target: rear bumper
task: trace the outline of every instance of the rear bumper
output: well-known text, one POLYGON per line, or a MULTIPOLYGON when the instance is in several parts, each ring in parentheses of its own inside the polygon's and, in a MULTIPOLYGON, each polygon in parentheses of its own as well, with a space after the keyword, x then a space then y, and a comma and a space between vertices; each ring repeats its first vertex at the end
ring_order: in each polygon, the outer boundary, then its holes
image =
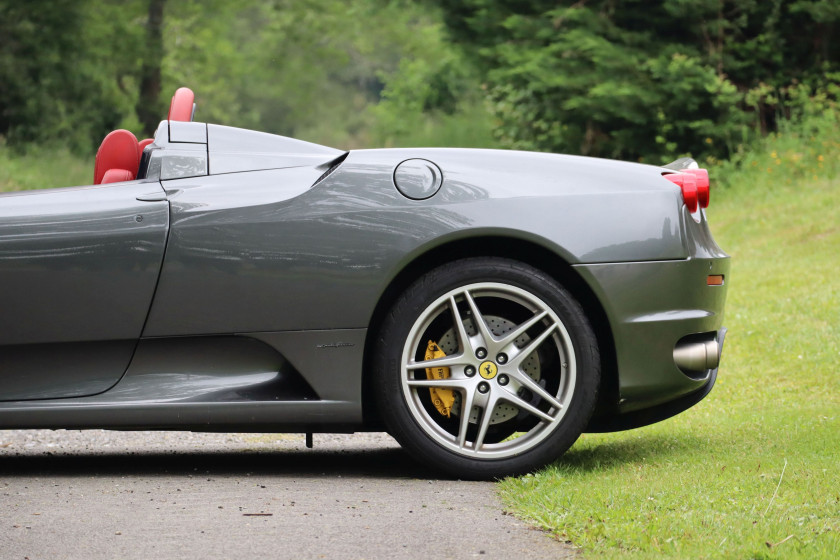
POLYGON ((729 257, 722 252, 686 260, 579 265, 574 267, 595 292, 605 310, 613 338, 616 358, 613 371, 605 371, 603 393, 611 398, 611 402, 602 402, 587 431, 613 431, 643 426, 671 416, 699 402, 714 386, 725 330, 722 326, 729 268, 729 257), (706 283, 709 275, 724 275, 724 285, 711 286, 706 283), (717 356, 707 356, 709 349, 716 347, 717 356), (703 347, 703 360, 699 360, 699 346, 703 347))
MULTIPOLYGON (((667 419, 684 411, 698 403, 710 393, 714 386, 717 378, 718 367, 708 371, 708 378, 705 384, 697 391, 656 406, 623 414, 606 415, 592 419, 587 427, 586 432, 592 433, 621 431, 646 426, 667 419)), ((714 336, 718 346, 718 362, 720 358, 727 329, 723 328, 714 336)))

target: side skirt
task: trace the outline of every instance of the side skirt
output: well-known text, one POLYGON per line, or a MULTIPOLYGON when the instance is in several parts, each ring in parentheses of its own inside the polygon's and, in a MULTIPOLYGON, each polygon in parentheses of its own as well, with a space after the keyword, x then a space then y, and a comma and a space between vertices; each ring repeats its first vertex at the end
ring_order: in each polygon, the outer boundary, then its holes
POLYGON ((86 397, 0 402, 0 428, 183 429, 201 431, 351 431, 362 427, 361 389, 363 352, 366 329, 331 330, 254 333, 218 336, 152 338, 141 340, 127 372, 116 385, 102 393, 86 397))

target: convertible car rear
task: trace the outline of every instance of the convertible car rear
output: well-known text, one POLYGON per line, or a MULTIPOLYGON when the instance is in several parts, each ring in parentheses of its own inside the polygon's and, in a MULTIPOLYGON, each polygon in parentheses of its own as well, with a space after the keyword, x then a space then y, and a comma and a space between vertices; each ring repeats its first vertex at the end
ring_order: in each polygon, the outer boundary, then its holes
POLYGON ((704 209, 709 203, 708 175, 689 159, 664 167, 552 154, 466 149, 399 149, 342 151, 284 137, 193 121, 193 95, 182 87, 153 139, 139 142, 126 130, 108 135, 97 156, 93 186, 0 194, 0 428, 180 429, 210 431, 343 432, 386 429, 420 460, 454 476, 485 478, 527 471, 558 458, 583 432, 635 428, 667 418, 699 402, 714 386, 725 332, 722 324, 730 258, 713 241, 704 209))

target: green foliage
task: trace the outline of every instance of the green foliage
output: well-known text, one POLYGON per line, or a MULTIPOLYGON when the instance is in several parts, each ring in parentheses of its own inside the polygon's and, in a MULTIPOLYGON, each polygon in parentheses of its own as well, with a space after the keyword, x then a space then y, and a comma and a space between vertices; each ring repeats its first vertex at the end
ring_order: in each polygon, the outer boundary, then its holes
POLYGON ((437 111, 425 112, 397 112, 392 104, 387 100, 372 108, 376 114, 371 133, 370 144, 379 147, 449 147, 454 146, 480 148, 498 148, 493 136, 491 115, 482 104, 468 104, 451 113, 437 111))
POLYGON ((0 140, 0 192, 5 192, 84 185, 90 184, 93 179, 93 163, 87 158, 78 156, 67 149, 53 146, 48 148, 29 145, 21 149, 11 150, 0 140))
POLYGON ((367 109, 378 102, 386 80, 403 65, 421 65, 434 54, 424 50, 423 39, 430 38, 437 53, 443 50, 441 36, 432 20, 419 8, 408 2, 313 0, 307 3, 251 0, 234 4, 220 2, 217 11, 207 11, 205 2, 181 3, 170 12, 171 24, 164 80, 170 88, 186 82, 197 91, 202 119, 300 137, 331 145, 365 145, 374 117, 367 109))
MULTIPOLYGON (((164 67, 164 91, 187 83, 196 91, 200 119, 303 138, 320 143, 344 147, 368 146, 377 141, 407 141, 405 135, 422 137, 425 131, 449 127, 433 114, 440 109, 448 115, 459 115, 461 92, 468 87, 441 30, 437 15, 407 1, 364 0, 349 3, 339 0, 316 0, 306 3, 287 1, 246 0, 236 3, 216 1, 209 10, 206 2, 195 1, 172 3, 168 9, 164 67), (402 118, 425 126, 408 129, 397 123, 402 118), (423 101, 415 103, 419 91, 414 87, 425 79, 423 101)), ((473 105, 464 107, 475 118, 474 105, 483 105, 477 95, 473 105)))
POLYGON ((423 142, 438 135, 470 145, 490 144, 491 119, 478 92, 478 80, 442 33, 439 12, 406 0, 314 0, 305 3, 288 0, 244 0, 234 3, 221 0, 72 0, 19 2, 0 0, 0 133, 12 147, 30 143, 66 145, 82 153, 91 153, 108 131, 120 127, 147 136, 164 116, 171 93, 183 84, 195 89, 200 120, 295 136, 330 145, 356 147, 382 141, 391 144, 423 142), (150 8, 163 6, 159 45, 154 26, 150 26, 150 8))
POLYGON ((0 132, 16 143, 36 141, 47 142, 59 137, 75 148, 88 149, 92 137, 119 120, 119 111, 97 72, 90 71, 96 66, 95 53, 90 52, 82 31, 87 5, 73 0, 17 2, 13 0, 0 0, 0 132))
MULTIPOLYGON (((32 0, 27 2, 0 0, 0 133, 16 144, 36 141, 42 143, 59 142, 79 151, 88 151, 110 130, 118 125, 131 106, 121 88, 120 80, 129 65, 130 52, 137 45, 129 31, 130 25, 126 17, 113 18, 116 6, 98 6, 91 0, 32 0)), ((128 13, 136 3, 127 2, 120 7, 128 13)))
POLYGON ((706 163, 714 166, 722 187, 742 188, 737 184, 758 185, 777 182, 787 186, 821 180, 825 177, 840 177, 840 134, 840 73, 826 77, 829 81, 826 87, 815 94, 808 86, 801 83, 784 91, 792 119, 779 122, 779 131, 757 140, 749 149, 740 144, 729 160, 720 162, 710 160, 706 163))
POLYGON ((410 49, 392 72, 380 72, 379 77, 384 85, 379 103, 370 107, 368 112, 372 122, 371 133, 373 144, 387 146, 439 146, 492 147, 496 145, 492 135, 493 118, 484 101, 484 95, 476 70, 468 64, 461 50, 447 43, 440 26, 432 20, 416 30, 410 49))
POLYGON ((196 90, 198 119, 283 134, 341 147, 457 144, 568 152, 661 163, 684 154, 711 161, 728 158, 758 135, 774 131, 796 111, 798 91, 831 93, 827 85, 840 67, 840 42, 832 40, 840 25, 840 5, 831 0, 598 0, 553 2, 548 0, 467 0, 460 2, 389 0, 239 0, 53 0, 0 0, 0 135, 13 147, 53 143, 90 154, 108 131, 120 127, 146 135, 164 115, 170 93, 183 84, 196 90), (154 6, 163 6, 160 40, 149 21, 154 6))
POLYGON ((840 385, 840 334, 836 318, 840 315, 840 290, 837 279, 837 255, 840 251, 840 141, 840 113, 835 106, 817 101, 800 124, 786 123, 785 130, 760 141, 755 148, 742 151, 737 164, 711 167, 713 187, 724 179, 728 187, 714 190, 708 214, 717 240, 733 257, 725 322, 729 330, 717 385, 706 399, 685 413, 656 425, 617 434, 585 435, 559 462, 535 475, 503 481, 500 493, 514 513, 583 548, 587 557, 626 558, 773 558, 832 559, 840 557, 840 385))
POLYGON ((840 26, 840 10, 834 2, 818 1, 660 0, 656 2, 600 0, 558 3, 538 0, 469 0, 458 3, 440 2, 454 40, 464 45, 486 72, 489 96, 500 124, 495 131, 503 145, 516 148, 565 152, 662 163, 679 155, 725 158, 757 132, 775 131, 778 119, 789 117, 784 90, 803 82, 813 88, 824 88, 826 72, 839 69, 840 44, 830 39, 840 26))

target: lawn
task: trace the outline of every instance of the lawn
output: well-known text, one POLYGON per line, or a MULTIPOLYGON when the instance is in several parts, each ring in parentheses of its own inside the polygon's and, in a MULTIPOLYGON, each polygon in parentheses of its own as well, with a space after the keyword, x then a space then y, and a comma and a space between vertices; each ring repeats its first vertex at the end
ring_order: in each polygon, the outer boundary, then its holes
POLYGON ((840 187, 838 134, 771 139, 743 160, 739 170, 727 165, 711 172, 728 173, 728 187, 714 191, 709 217, 717 241, 732 257, 725 325, 729 328, 717 385, 708 397, 689 411, 659 424, 622 433, 584 436, 559 462, 534 475, 502 481, 499 492, 513 513, 582 548, 586 557, 676 558, 840 558, 840 256, 840 187))

